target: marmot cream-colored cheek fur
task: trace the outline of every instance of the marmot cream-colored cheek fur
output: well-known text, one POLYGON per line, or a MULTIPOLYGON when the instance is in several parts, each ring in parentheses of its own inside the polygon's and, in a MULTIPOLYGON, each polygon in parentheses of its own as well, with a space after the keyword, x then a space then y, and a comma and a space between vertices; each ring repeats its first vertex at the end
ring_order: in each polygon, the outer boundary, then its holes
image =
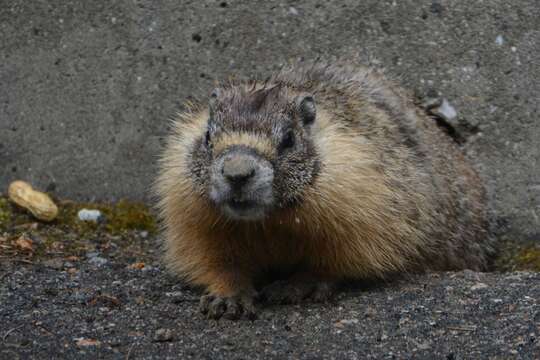
POLYGON ((255 297, 281 303, 326 299, 338 283, 348 279, 390 278, 400 274, 425 270, 468 269, 480 270, 486 267, 492 250, 487 228, 485 196, 481 182, 456 145, 399 87, 372 69, 360 66, 316 63, 287 69, 262 82, 252 81, 227 83, 217 88, 203 102, 188 104, 186 111, 178 115, 161 160, 156 190, 165 231, 165 261, 171 271, 191 283, 204 286, 207 293, 201 300, 201 311, 211 318, 253 317, 255 297), (260 287, 274 273, 282 274, 282 280, 260 287))

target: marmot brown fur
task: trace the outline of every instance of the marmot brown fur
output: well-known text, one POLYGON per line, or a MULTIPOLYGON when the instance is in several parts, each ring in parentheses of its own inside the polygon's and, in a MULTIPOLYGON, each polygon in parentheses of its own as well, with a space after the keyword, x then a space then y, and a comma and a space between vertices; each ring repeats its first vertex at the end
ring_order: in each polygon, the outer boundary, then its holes
POLYGON ((264 82, 229 83, 214 89, 207 104, 190 104, 187 111, 178 116, 161 162, 161 169, 156 185, 165 232, 165 259, 170 270, 191 282, 206 287, 208 294, 201 299, 201 310, 211 318, 249 316, 254 314, 253 301, 258 281, 273 271, 289 272, 289 281, 274 283, 261 291, 270 301, 287 302, 305 298, 324 299, 335 284, 345 279, 387 278, 397 274, 430 269, 485 269, 491 250, 487 227, 484 191, 480 180, 451 139, 405 95, 404 91, 372 69, 358 66, 313 64, 283 71, 264 82))

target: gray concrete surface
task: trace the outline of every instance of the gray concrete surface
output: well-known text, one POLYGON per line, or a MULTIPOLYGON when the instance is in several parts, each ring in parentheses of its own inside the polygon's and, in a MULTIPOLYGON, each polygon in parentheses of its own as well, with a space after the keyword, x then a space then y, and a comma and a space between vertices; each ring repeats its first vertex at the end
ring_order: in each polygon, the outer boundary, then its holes
POLYGON ((167 127, 167 120, 191 94, 208 92, 215 79, 223 79, 229 74, 267 74, 290 60, 320 56, 348 56, 359 53, 384 67, 420 96, 433 95, 444 96, 457 109, 462 129, 468 138, 464 147, 486 180, 498 224, 509 239, 538 240, 540 236, 540 123, 538 119, 540 103, 540 7, 538 0, 440 1, 421 0, 315 1, 255 1, 251 0, 197 1, 39 1, 3 0, 0 7, 0 164, 0 188, 4 189, 12 179, 25 179, 62 197, 84 199, 148 198, 147 191, 155 173, 155 160, 167 127))

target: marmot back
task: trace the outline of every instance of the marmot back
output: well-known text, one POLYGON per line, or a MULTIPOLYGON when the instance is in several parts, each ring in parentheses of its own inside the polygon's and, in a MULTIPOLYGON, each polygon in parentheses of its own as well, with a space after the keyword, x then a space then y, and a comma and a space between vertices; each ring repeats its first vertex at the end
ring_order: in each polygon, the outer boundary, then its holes
POLYGON ((429 269, 485 269, 492 250, 487 230, 485 194, 480 180, 451 139, 439 129, 434 121, 417 108, 400 88, 371 69, 357 66, 317 64, 285 70, 265 82, 227 83, 213 91, 207 104, 193 104, 177 118, 164 155, 156 189, 165 226, 166 263, 173 272, 194 283, 205 286, 210 293, 201 300, 201 309, 211 317, 252 315, 257 282, 273 270, 293 274, 282 286, 271 285, 262 290, 265 297, 273 301, 288 302, 310 297, 323 300, 334 284, 345 279, 382 278, 396 274, 429 269))

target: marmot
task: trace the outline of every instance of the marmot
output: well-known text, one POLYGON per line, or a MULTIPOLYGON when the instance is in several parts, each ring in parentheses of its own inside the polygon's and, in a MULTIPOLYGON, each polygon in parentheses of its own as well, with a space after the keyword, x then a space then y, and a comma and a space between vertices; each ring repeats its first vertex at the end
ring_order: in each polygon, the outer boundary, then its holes
POLYGON ((156 185, 160 211, 165 229, 165 260, 170 270, 193 284, 204 286, 208 293, 201 298, 200 308, 209 318, 253 316, 258 282, 274 271, 290 274, 289 278, 263 288, 262 294, 273 302, 293 302, 310 297, 316 300, 325 299, 337 283, 347 279, 375 279, 424 270, 471 269, 480 270, 485 268, 492 250, 487 225, 485 195, 481 181, 452 140, 396 85, 377 70, 357 65, 313 63, 284 70, 264 81, 231 81, 216 88, 205 103, 193 103, 173 121, 174 130, 164 152, 156 185))

